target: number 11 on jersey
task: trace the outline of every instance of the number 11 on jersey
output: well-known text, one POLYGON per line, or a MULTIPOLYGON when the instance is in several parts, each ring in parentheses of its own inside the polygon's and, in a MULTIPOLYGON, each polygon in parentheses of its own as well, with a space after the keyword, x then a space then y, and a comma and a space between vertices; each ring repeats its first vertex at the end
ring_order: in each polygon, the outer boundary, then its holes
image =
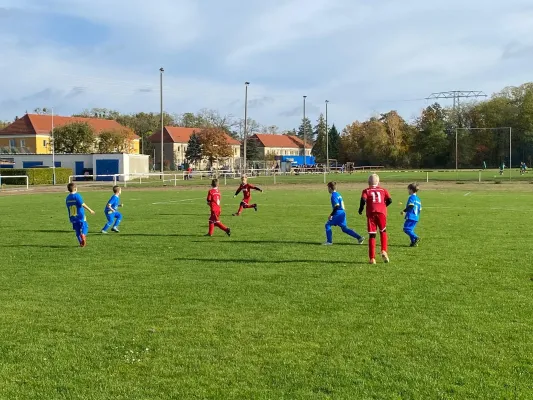
POLYGON ((371 191, 372 201, 374 203, 382 203, 381 193, 379 192, 377 192, 371 191))

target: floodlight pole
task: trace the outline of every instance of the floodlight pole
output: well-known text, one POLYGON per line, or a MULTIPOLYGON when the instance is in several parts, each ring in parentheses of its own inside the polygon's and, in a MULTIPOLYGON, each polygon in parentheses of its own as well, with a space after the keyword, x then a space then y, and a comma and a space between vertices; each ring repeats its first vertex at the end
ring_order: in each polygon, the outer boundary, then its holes
POLYGON ((326 133, 326 155, 327 161, 326 170, 328 173, 330 168, 329 155, 329 141, 328 122, 328 105, 329 101, 327 100, 325 100, 325 113, 326 133))
POLYGON ((512 127, 509 127, 509 168, 509 176, 510 182, 512 179, 512 138, 512 127))
POLYGON ((247 166, 247 124, 248 92, 248 85, 251 83, 247 81, 246 83, 245 81, 245 97, 244 118, 244 122, 243 143, 243 169, 242 173, 246 174, 247 166))
POLYGON ((161 140, 160 147, 161 155, 160 159, 161 163, 160 169, 161 173, 161 179, 164 179, 164 127, 163 104, 163 74, 164 70, 161 66, 160 70, 160 105, 161 127, 161 140))
POLYGON ((304 162, 304 166, 305 168, 307 164, 306 161, 306 97, 308 96, 304 95, 303 98, 303 127, 304 141, 303 150, 304 162))
POLYGON ((55 149, 54 128, 54 109, 52 106, 51 111, 51 115, 52 119, 51 124, 51 131, 52 151, 52 161, 53 181, 53 185, 56 185, 56 180, 55 159, 55 149))
POLYGON ((458 174, 458 129, 456 126, 455 131, 455 164, 456 174, 458 174))

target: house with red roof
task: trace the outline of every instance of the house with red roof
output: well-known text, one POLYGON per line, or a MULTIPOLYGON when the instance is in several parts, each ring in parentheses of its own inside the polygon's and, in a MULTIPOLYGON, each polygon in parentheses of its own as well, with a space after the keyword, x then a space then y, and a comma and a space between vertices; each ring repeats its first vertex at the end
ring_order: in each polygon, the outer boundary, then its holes
POLYGON ((260 150, 261 155, 266 158, 274 156, 304 156, 304 146, 305 148, 305 156, 311 156, 312 144, 308 142, 304 144, 303 140, 295 136, 289 135, 263 134, 253 134, 249 140, 255 140, 260 150))
POLYGON ((0 130, 0 152, 5 153, 32 154, 52 154, 51 139, 51 133, 53 129, 75 122, 81 122, 88 123, 93 129, 97 137, 101 132, 108 131, 118 131, 116 132, 130 131, 131 143, 130 154, 139 154, 140 144, 140 138, 132 132, 126 127, 113 120, 94 118, 70 117, 35 114, 27 114, 0 130))
MULTIPOLYGON (((163 132, 164 163, 169 163, 168 167, 175 168, 187 161, 185 156, 189 140, 193 133, 200 133, 201 128, 191 128, 183 127, 165 126, 163 132)), ((221 160, 219 166, 224 166, 235 167, 238 163, 241 156, 240 151, 241 143, 228 135, 225 135, 227 142, 232 147, 233 156, 225 160, 221 160)), ((155 160, 160 164, 160 155, 161 131, 151 135, 148 139, 154 146, 155 156, 155 160)), ((202 160, 199 166, 200 170, 207 167, 207 160, 202 160)))

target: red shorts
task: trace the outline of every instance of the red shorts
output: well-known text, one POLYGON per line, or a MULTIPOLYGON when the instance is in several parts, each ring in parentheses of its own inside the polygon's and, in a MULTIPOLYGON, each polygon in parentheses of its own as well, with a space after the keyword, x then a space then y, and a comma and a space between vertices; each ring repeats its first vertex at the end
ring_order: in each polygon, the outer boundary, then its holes
POLYGON ((220 210, 211 210, 211 214, 208 222, 213 224, 219 222, 220 212, 221 214, 220 210))
POLYGON ((243 198, 242 202, 247 205, 248 205, 251 198, 252 197, 245 197, 247 198, 243 198))
POLYGON ((379 228, 380 231, 385 231, 386 227, 386 215, 381 213, 374 213, 369 216, 367 214, 367 229, 369 234, 376 234, 379 228))

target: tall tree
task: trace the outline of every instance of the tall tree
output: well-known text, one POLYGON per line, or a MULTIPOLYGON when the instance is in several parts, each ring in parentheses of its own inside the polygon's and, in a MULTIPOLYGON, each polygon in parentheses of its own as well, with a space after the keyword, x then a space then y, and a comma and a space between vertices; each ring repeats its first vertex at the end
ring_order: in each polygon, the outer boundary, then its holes
POLYGON ((312 154, 316 157, 317 161, 322 163, 327 161, 327 148, 326 125, 325 120, 323 114, 320 114, 314 129, 313 134, 316 138, 315 142, 312 149, 312 154))
POLYGON ((225 130, 217 127, 203 128, 198 134, 202 148, 202 155, 209 160, 211 167, 216 162, 222 159, 232 157, 233 153, 232 147, 229 145, 225 130))
MULTIPOLYGON (((252 118, 248 117, 246 127, 247 132, 247 136, 250 137, 255 134, 259 133, 263 133, 264 128, 262 125, 252 118)), ((235 139, 242 140, 244 139, 244 118, 237 120, 235 127, 239 131, 235 131, 235 136, 231 136, 235 138, 235 139)))
POLYGON ((293 128, 292 130, 286 130, 281 134, 285 135, 294 136, 298 136, 298 131, 295 131, 297 130, 293 128))
POLYGON ((113 130, 109 131, 104 131, 99 134, 97 140, 97 148, 100 153, 130 153, 132 149, 132 132, 127 130, 113 130))
POLYGON ((270 125, 265 127, 265 133, 268 134, 273 134, 271 135, 277 134, 279 133, 279 129, 278 126, 274 125, 270 125))
POLYGON ((410 131, 408 125, 398 113, 394 110, 387 113, 381 114, 380 119, 386 130, 388 138, 388 155, 389 165, 396 167, 409 164, 407 156, 406 138, 410 131))
POLYGON ((199 135, 194 132, 190 137, 188 143, 187 149, 185 153, 187 160, 195 164, 199 162, 202 158, 202 146, 199 135))
MULTIPOLYGON (((247 141, 247 160, 250 161, 256 161, 261 159, 260 155, 261 156, 257 139, 254 138, 256 137, 249 137, 247 141)), ((242 142, 241 145, 240 152, 241 150, 241 155, 244 155, 244 142, 242 142)))
POLYGON ((339 156, 340 144, 341 139, 336 127, 334 123, 328 132, 329 138, 329 158, 332 159, 338 160, 339 156))
POLYGON ((231 114, 226 115, 222 115, 216 110, 204 108, 195 113, 188 112, 179 115, 176 120, 177 125, 180 126, 192 128, 220 128, 226 131, 226 133, 232 135, 239 123, 231 114))
POLYGON ((78 117, 93 118, 97 118, 113 120, 117 120, 121 115, 118 111, 114 110, 110 110, 106 108, 94 108, 90 109, 86 109, 81 112, 72 116, 78 117))
POLYGON ((451 159, 449 152, 449 139, 446 133, 446 112, 437 102, 423 110, 421 115, 416 122, 416 132, 412 145, 411 163, 415 166, 428 168, 450 166, 451 159))
POLYGON ((297 136, 301 139, 304 140, 304 132, 305 134, 306 142, 309 143, 313 143, 313 135, 314 137, 312 125, 308 117, 304 118, 306 119, 302 119, 302 122, 299 127, 297 132, 297 136))
POLYGON ((75 122, 73 123, 67 124, 54 129, 54 141, 55 151, 58 153, 88 153, 93 151, 95 142, 95 135, 93 129, 89 124, 80 122, 75 122))
MULTIPOLYGON (((137 135, 141 138, 141 152, 144 154, 151 154, 150 144, 146 139, 155 132, 160 132, 161 128, 161 115, 158 113, 150 113, 140 112, 133 114, 121 115, 115 119, 116 121, 124 126, 128 127, 137 135)), ((167 113, 163 113, 163 120, 164 126, 171 126, 175 125, 174 117, 167 113)))

